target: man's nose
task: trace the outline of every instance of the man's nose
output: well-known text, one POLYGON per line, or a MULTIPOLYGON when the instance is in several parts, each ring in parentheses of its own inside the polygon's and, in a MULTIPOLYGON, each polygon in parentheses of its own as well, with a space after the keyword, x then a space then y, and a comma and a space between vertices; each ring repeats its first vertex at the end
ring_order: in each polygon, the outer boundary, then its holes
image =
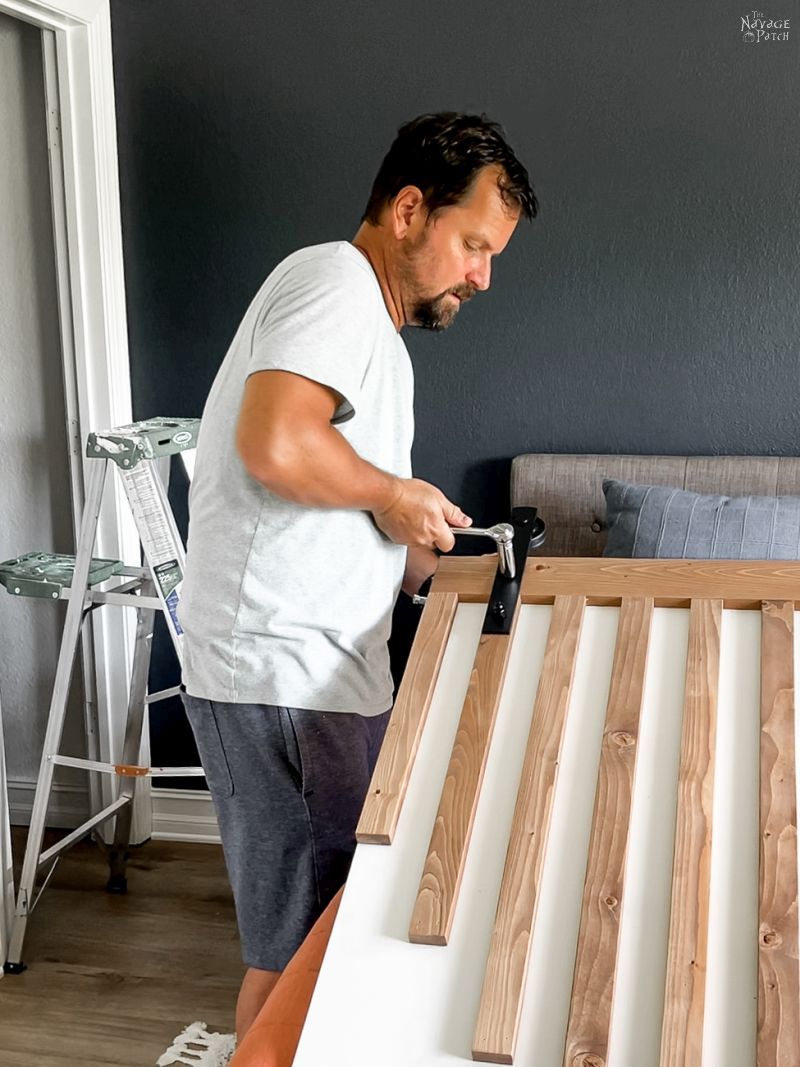
POLYGON ((466 276, 466 280, 477 290, 485 291, 489 288, 491 276, 491 263, 488 257, 470 269, 466 276))

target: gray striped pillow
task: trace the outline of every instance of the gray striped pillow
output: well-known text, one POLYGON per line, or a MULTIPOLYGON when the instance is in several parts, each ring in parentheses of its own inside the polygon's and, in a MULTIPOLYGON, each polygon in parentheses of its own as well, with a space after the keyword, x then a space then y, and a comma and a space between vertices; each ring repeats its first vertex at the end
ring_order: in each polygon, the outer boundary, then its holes
POLYGON ((672 487, 637 485, 609 479, 603 482, 608 521, 608 539, 604 554, 608 557, 751 559, 800 559, 800 496, 728 497, 720 495, 704 495, 672 487))

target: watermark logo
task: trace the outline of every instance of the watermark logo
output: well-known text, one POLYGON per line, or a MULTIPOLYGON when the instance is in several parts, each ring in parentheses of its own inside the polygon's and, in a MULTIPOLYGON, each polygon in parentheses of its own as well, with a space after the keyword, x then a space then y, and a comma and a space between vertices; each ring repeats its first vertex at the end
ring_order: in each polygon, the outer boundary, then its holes
POLYGON ((763 12, 754 10, 747 15, 741 18, 741 29, 743 41, 748 44, 776 41, 785 41, 789 39, 790 25, 790 19, 778 19, 766 18, 763 12))

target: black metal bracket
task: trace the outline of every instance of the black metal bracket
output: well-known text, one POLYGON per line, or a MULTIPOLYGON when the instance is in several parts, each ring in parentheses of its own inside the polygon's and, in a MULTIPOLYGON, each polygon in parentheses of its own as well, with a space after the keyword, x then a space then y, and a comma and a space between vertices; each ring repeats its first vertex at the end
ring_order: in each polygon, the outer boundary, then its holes
POLYGON ((517 605, 526 562, 532 541, 539 545, 543 539, 544 525, 542 520, 537 518, 537 509, 530 507, 519 507, 512 510, 511 522, 514 528, 513 548, 515 563, 515 575, 512 579, 498 569, 490 595, 482 631, 483 634, 505 635, 509 634, 517 605))

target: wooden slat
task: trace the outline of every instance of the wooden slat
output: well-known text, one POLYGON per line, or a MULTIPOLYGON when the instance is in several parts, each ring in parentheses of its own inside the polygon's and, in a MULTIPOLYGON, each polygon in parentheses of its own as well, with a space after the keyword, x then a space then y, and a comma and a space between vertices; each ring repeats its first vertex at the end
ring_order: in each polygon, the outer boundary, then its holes
POLYGON ((725 606, 760 610, 763 599, 789 600, 800 606, 800 562, 787 561, 603 559, 577 558, 552 559, 533 557, 528 561, 522 581, 522 595, 524 603, 551 602, 555 595, 583 595, 590 604, 619 603, 622 596, 645 596, 654 598, 655 605, 687 606, 693 598, 724 599, 725 606))
MULTIPOLYGON (((693 598, 723 599, 725 607, 760 610, 763 599, 789 600, 800 608, 800 561, 690 560, 530 557, 520 586, 523 603, 552 603, 556 595, 583 595, 589 604, 619 604, 623 596, 653 597, 656 606, 688 606, 693 598)), ((496 559, 485 557, 442 557, 431 589, 439 592, 457 592, 461 602, 486 602, 496 573, 496 559)))
POLYGON ((441 593, 432 591, 428 596, 420 621, 413 649, 404 673, 356 832, 356 840, 361 843, 390 844, 394 835, 433 695, 458 604, 458 593, 441 593))
POLYGON ((441 558, 431 586, 431 592, 457 592, 460 602, 487 602, 490 594, 497 571, 497 555, 493 556, 468 557, 458 556, 441 558))
POLYGON ((795 777, 794 696, 794 610, 792 602, 764 602, 762 616, 760 792, 760 841, 758 1047, 758 1067, 793 1067, 800 1062, 800 984, 798 975, 797 856, 797 822, 795 777))
POLYGON ((648 597, 622 600, 596 791, 578 947, 564 1057, 565 1067, 603 1067, 606 1063, 621 909, 623 905, 623 880, 640 716, 642 704, 653 603, 648 597))
POLYGON ((535 704, 511 832, 473 1043, 473 1059, 486 1062, 513 1063, 543 857, 549 828, 551 807, 585 604, 583 596, 556 598, 535 704))
POLYGON ((701 1063, 707 953, 714 761, 722 605, 722 600, 697 599, 691 604, 681 748, 665 998, 660 1060, 661 1067, 698 1067, 701 1063))
POLYGON ((454 916, 481 786, 519 611, 515 613, 510 635, 481 635, 449 763, 409 929, 409 938, 412 943, 439 945, 447 944, 454 916))

